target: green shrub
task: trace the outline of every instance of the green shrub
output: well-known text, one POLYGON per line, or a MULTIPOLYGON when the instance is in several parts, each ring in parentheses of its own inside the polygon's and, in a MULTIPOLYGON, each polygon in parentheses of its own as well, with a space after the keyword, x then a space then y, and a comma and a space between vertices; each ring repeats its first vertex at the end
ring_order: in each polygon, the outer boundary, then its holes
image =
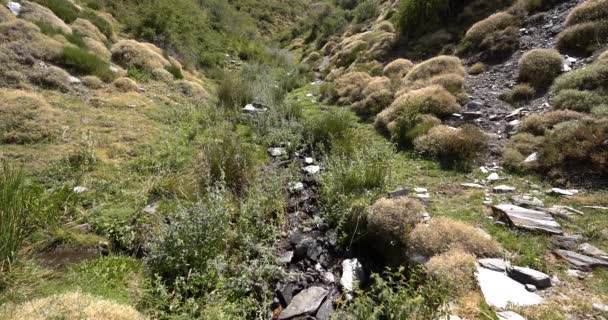
POLYGON ((353 13, 355 22, 359 23, 367 21, 371 19, 375 19, 380 13, 379 6, 380 5, 377 0, 363 0, 358 4, 353 13))
POLYGON ((451 73, 464 76, 465 72, 460 59, 454 56, 447 56, 443 55, 432 58, 414 66, 414 67, 406 76, 404 80, 412 82, 433 78, 432 77, 444 74, 451 74, 451 73))
POLYGON ((241 76, 229 73, 225 73, 222 77, 218 86, 217 95, 220 102, 223 106, 230 107, 239 107, 241 108, 254 101, 255 95, 253 88, 249 80, 241 76))
POLYGON ((404 0, 399 3, 397 18, 398 26, 402 34, 407 35, 414 35, 421 34, 431 29, 439 24, 441 20, 449 15, 450 11, 450 5, 452 1, 448 0, 433 0, 429 1, 423 0, 404 0))
POLYGON ((531 84, 534 88, 539 89, 547 88, 562 71, 564 61, 561 55, 556 50, 550 49, 535 49, 525 53, 519 61, 519 81, 531 84))
POLYGON ((582 54, 587 55, 600 48, 608 42, 608 21, 606 18, 608 15, 608 2, 604 0, 589 0, 580 4, 572 10, 566 20, 566 29, 561 32, 558 36, 557 43, 557 47, 560 51, 572 54, 582 54))
POLYGON ((479 62, 477 63, 476 63, 472 66, 469 68, 468 73, 471 75, 477 75, 482 73, 485 72, 486 67, 484 63, 479 62))
POLYGON ((68 0, 37 0, 35 1, 48 8, 60 18, 67 23, 71 23, 77 19, 79 15, 80 11, 73 3, 68 0))
POLYGON ((521 84, 517 84, 510 92, 501 95, 501 99, 502 99, 512 104, 515 104, 531 100, 534 96, 536 94, 536 90, 531 86, 525 83, 521 84))
POLYGON ((605 90, 608 79, 608 64, 596 62, 583 68, 571 71, 562 75, 556 79, 551 89, 552 93, 556 94, 563 90, 567 89, 586 90, 590 91, 597 90, 605 90))
POLYGON ((106 82, 112 81, 115 77, 114 73, 109 69, 110 65, 108 63, 97 56, 81 48, 70 46, 64 47, 62 55, 59 59, 59 63, 67 67, 82 73, 96 76, 106 82))
POLYGON ((348 132, 355 124, 355 120, 352 114, 345 110, 338 110, 323 114, 318 114, 308 119, 305 124, 305 130, 309 135, 308 139, 313 146, 317 148, 321 148, 327 151, 331 149, 332 145, 336 140, 340 140, 347 136, 348 132))
POLYGON ((569 26, 586 22, 604 20, 608 15, 608 2, 604 0, 587 0, 577 6, 571 11, 566 20, 566 25, 569 26))
POLYGON ((517 17, 505 12, 500 12, 490 16, 485 19, 474 24, 466 33, 461 43, 461 50, 467 52, 485 52, 487 59, 500 59, 510 54, 517 48, 519 39, 519 32, 517 27, 519 23, 517 17))
POLYGON ((26 183, 22 169, 16 169, 3 161, 0 175, 0 271, 5 272, 10 270, 12 264, 17 257, 17 253, 22 243, 31 230, 31 224, 33 215, 36 211, 34 194, 29 188, 26 183))
POLYGON ((80 13, 80 17, 90 21, 94 25, 98 28, 100 32, 106 36, 108 40, 112 39, 114 35, 114 30, 112 24, 105 19, 94 13, 96 12, 86 9, 80 13))
POLYGON ((170 72, 173 76, 174 78, 179 80, 184 78, 182 71, 182 69, 178 66, 172 64, 170 65, 165 67, 166 70, 170 72))
POLYGON ((85 48, 86 44, 81 36, 74 33, 70 34, 65 34, 59 29, 57 29, 50 25, 40 21, 37 21, 36 24, 40 29, 42 33, 49 36, 53 36, 59 34, 66 38, 69 42, 81 48, 85 48))
POLYGON ((556 125, 562 122, 582 119, 586 117, 584 114, 568 110, 559 110, 557 111, 552 111, 541 114, 534 114, 527 117, 522 121, 519 127, 519 131, 529 133, 540 136, 544 135, 547 131, 552 129, 556 125))
POLYGON ((425 134, 432 128, 440 124, 441 120, 432 115, 420 114, 416 112, 405 112, 396 120, 396 124, 391 137, 400 147, 406 149, 412 147, 413 143, 416 138, 425 134))
POLYGON ((430 129, 428 133, 417 138, 414 142, 416 151, 423 155, 436 159, 444 166, 450 168, 467 169, 477 157, 479 153, 483 150, 486 144, 486 138, 482 131, 472 125, 466 125, 459 129, 439 125, 430 129))
POLYGON ((604 104, 608 104, 608 96, 592 91, 579 90, 573 89, 566 89, 561 91, 551 99, 552 106, 556 109, 566 109, 579 112, 590 113, 594 107, 604 104))

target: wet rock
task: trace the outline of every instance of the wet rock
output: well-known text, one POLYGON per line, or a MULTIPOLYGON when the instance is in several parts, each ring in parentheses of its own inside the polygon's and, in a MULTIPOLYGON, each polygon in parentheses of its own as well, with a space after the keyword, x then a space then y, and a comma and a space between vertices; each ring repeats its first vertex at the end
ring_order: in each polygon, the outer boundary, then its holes
POLYGON ((335 310, 334 311, 333 303, 332 299, 328 298, 327 298, 319 308, 319 309, 316 314, 316 319, 319 320, 330 320, 335 310))
POLYGON ((551 239, 552 245, 556 248, 570 250, 576 250, 578 246, 579 242, 583 241, 584 237, 580 235, 570 235, 566 236, 555 236, 551 239))
POLYGON ((314 175, 320 172, 321 168, 319 166, 315 165, 310 165, 308 166, 307 166, 302 169, 303 171, 304 172, 311 175, 314 175))
POLYGON ((498 258, 485 258, 483 259, 479 259, 477 260, 479 264, 480 265, 485 268, 494 271, 501 272, 505 272, 508 266, 507 262, 505 260, 498 258))
POLYGON ((563 231, 560 225, 553 218, 553 217, 541 211, 532 210, 508 204, 500 204, 492 207, 494 213, 507 221, 512 225, 518 228, 533 231, 539 231, 551 234, 562 235, 563 231))
POLYGON ((590 270, 599 267, 604 267, 608 268, 608 261, 601 260, 596 258, 592 257, 566 250, 561 250, 559 249, 554 251, 556 254, 565 260, 572 266, 577 269, 582 270, 590 270))
POLYGON ((474 189, 484 189, 486 188, 482 185, 474 183, 462 183, 461 186, 465 188, 474 189))
POLYGON ((526 320, 525 318, 518 314, 512 311, 500 311, 502 312, 497 312, 496 315, 497 316, 499 320, 526 320))
POLYGON ((322 303, 327 295, 329 291, 321 287, 311 287, 304 290, 297 294, 291 301, 287 307, 283 310, 279 316, 279 319, 291 319, 297 316, 312 314, 316 313, 322 303))
POLYGON ((547 288, 551 286, 551 280, 550 276, 546 274, 536 270, 530 268, 520 267, 512 267, 507 269, 507 275, 513 279, 523 284, 529 284, 533 285, 537 288, 542 289, 547 288))
POLYGON ((515 196, 511 198, 512 202, 514 205, 523 207, 528 208, 540 207, 544 207, 544 203, 539 199, 535 197, 525 196, 515 196))
POLYGON ((502 193, 515 192, 516 190, 516 188, 510 186, 504 185, 501 185, 494 187, 493 190, 495 193, 502 193))
POLYGON ((365 279, 365 275, 362 264, 356 258, 352 259, 347 259, 342 262, 342 276, 340 280, 340 283, 346 293, 347 293, 347 298, 358 286, 363 284, 365 279))
POLYGON ((588 243, 583 243, 585 244, 581 244, 578 248, 579 251, 584 254, 601 260, 605 260, 608 261, 608 253, 588 243))
POLYGON ((509 305, 522 306, 526 306, 540 304, 543 300, 539 295, 530 292, 525 289, 525 286, 507 276, 507 275, 501 272, 494 271, 479 267, 476 274, 478 282, 487 304, 492 307, 495 307, 500 309, 505 308, 509 305))
POLYGON ((391 198, 395 198, 402 197, 407 195, 412 191, 408 188, 400 188, 389 192, 388 197, 391 198))

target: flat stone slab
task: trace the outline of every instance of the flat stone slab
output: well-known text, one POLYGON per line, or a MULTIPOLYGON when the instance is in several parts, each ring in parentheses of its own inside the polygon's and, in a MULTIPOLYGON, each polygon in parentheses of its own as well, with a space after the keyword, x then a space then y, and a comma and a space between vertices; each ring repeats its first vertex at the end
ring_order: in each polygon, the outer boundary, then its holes
POLYGON ((493 190, 494 193, 504 193, 515 192, 516 190, 516 188, 510 186, 504 185, 500 185, 493 188, 493 190))
POLYGON ((487 304, 492 307, 503 309, 510 305, 521 306, 525 306, 536 305, 542 303, 543 298, 534 293, 527 291, 524 285, 512 279, 502 272, 494 271, 479 267, 476 274, 478 282, 487 304))
POLYGON ((279 314, 279 319, 290 319, 297 316, 306 315, 316 313, 320 306, 324 300, 329 291, 321 287, 311 287, 304 290, 299 293, 294 297, 286 308, 279 314))
POLYGON ((527 320, 522 316, 520 315, 515 312, 511 311, 504 311, 500 312, 497 312, 496 315, 497 316, 499 320, 527 320))
POLYGON ((578 244, 584 240, 584 237, 580 235, 569 235, 565 236, 554 236, 551 241, 553 246, 557 248, 557 249, 576 250, 578 246, 578 244))
POLYGON ((484 268, 499 272, 505 272, 507 268, 507 263, 505 260, 498 258, 486 258, 482 259, 478 259, 477 262, 484 268))
POLYGON ((581 270, 590 270, 597 267, 603 267, 608 268, 608 261, 602 260, 574 252, 565 250, 555 250, 554 252, 569 263, 575 268, 581 270))
POLYGON ((580 252, 586 255, 591 256, 598 259, 608 261, 608 253, 588 243, 582 243, 578 248, 579 252, 580 252))
POLYGON ((525 285, 530 284, 535 286, 536 288, 541 289, 547 288, 551 286, 551 280, 550 276, 544 273, 530 268, 520 267, 512 267, 507 269, 507 275, 513 279, 525 285))
POLYGON ((462 183, 461 186, 465 188, 474 189, 484 189, 486 188, 482 185, 474 183, 462 183))
POLYGON ((518 228, 534 231, 538 231, 556 235, 562 235, 563 231, 559 223, 556 222, 552 216, 544 212, 524 208, 508 204, 500 204, 492 207, 494 212, 510 222, 514 226, 518 228))

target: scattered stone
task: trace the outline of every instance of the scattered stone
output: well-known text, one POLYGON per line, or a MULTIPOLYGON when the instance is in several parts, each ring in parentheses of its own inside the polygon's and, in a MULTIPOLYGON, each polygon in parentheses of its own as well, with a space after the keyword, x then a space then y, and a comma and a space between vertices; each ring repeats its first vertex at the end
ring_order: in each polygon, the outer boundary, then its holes
POLYGON ((520 116, 521 114, 524 110, 523 106, 522 108, 518 108, 513 111, 508 115, 506 117, 507 120, 513 119, 520 116))
POLYGON ((598 206, 584 206, 584 208, 599 210, 608 210, 608 207, 598 206))
POLYGON ((541 211, 532 210, 508 204, 502 204, 491 207, 495 214, 510 222, 515 227, 527 230, 544 232, 557 235, 562 235, 563 231, 559 223, 554 220, 553 217, 541 211))
POLYGON ((541 210, 550 214, 553 216, 561 218, 567 220, 571 220, 571 216, 572 214, 563 207, 561 206, 553 206, 549 208, 539 208, 539 210, 541 210))
POLYGON ((332 299, 327 298, 323 303, 319 308, 319 309, 316 314, 316 320, 330 320, 334 312, 334 309, 332 299))
POLYGON ((477 262, 483 267, 490 270, 500 272, 506 272, 508 265, 506 261, 502 259, 498 258, 485 258, 483 259, 478 259, 477 262))
POLYGON ((520 120, 513 120, 509 122, 508 122, 506 126, 506 129, 507 133, 515 133, 517 130, 520 124, 520 120))
POLYGON ((593 309, 602 312, 608 312, 608 306, 607 304, 593 303, 592 305, 593 309))
POLYGON ((584 254, 595 258, 608 261, 608 253, 588 243, 582 243, 578 248, 579 251, 584 254))
POLYGON ((411 190, 408 188, 400 188, 389 192, 388 197, 391 198, 396 198, 405 196, 409 194, 411 190))
POLYGON ((314 159, 311 157, 305 157, 304 162, 305 164, 309 164, 309 165, 314 163, 314 159))
POLYGON ((592 257, 566 250, 561 250, 559 249, 554 251, 554 252, 569 263, 574 267, 580 270, 589 270, 593 269, 597 267, 608 267, 608 261, 601 260, 596 258, 592 257))
POLYGON ((161 202, 158 201, 154 201, 144 207, 143 210, 144 213, 151 214, 151 215, 156 214, 156 211, 161 202))
POLYGON ((420 200, 425 201, 431 200, 430 199, 430 194, 426 193, 419 193, 418 195, 417 193, 415 197, 420 200))
POLYGON ((551 241, 553 246, 560 249, 571 250, 576 250, 579 242, 583 241, 584 237, 580 235, 569 235, 567 236, 554 236, 551 241))
POLYGON ((484 189, 486 188, 482 185, 474 183, 462 183, 461 186, 465 188, 476 189, 484 189))
POLYGON ((289 182, 288 188, 290 192, 295 193, 293 192, 298 192, 304 190, 304 184, 301 182, 291 182, 290 184, 289 182))
POLYGON ((496 315, 497 316, 499 320, 527 320, 522 316, 520 315, 515 312, 511 311, 500 311, 502 312, 497 312, 496 315))
POLYGON ((20 13, 22 8, 20 3, 14 2, 11 1, 6 4, 6 6, 10 11, 13 15, 18 16, 20 13))
POLYGON ((77 186, 73 188, 73 192, 79 194, 89 191, 90 190, 86 187, 82 186, 77 186))
POLYGON ((567 206, 559 206, 567 210, 568 211, 581 215, 584 215, 584 212, 581 211, 571 207, 567 206))
POLYGON ((358 286, 364 284, 365 274, 363 268, 361 264, 355 257, 354 259, 347 259, 342 262, 342 276, 340 280, 340 283, 344 290, 347 294, 347 298, 350 300, 349 296, 358 286))
POLYGON ((294 254, 294 252, 292 251, 289 251, 282 253, 278 259, 278 262, 281 264, 288 264, 292 261, 294 254))
POLYGON ((489 171, 486 167, 482 166, 481 165, 480 170, 481 172, 485 174, 489 173, 489 171))
POLYGON ((327 295, 328 291, 321 287, 311 287, 304 290, 297 294, 291 301, 287 307, 283 310, 279 316, 279 319, 290 319, 297 316, 312 314, 317 311, 327 295))
POLYGON ((494 187, 493 190, 495 193, 502 193, 515 192, 516 190, 516 188, 510 186, 504 185, 501 185, 494 187))
POLYGON ((83 223, 85 224, 80 224, 73 227, 74 230, 77 230, 83 233, 90 233, 92 229, 92 227, 87 223, 83 223))
POLYGON ((567 275, 571 277, 576 277, 574 278, 582 279, 586 278, 586 273, 581 271, 581 270, 572 269, 568 269, 566 272, 567 275))
POLYGON ((551 280, 550 276, 544 273, 530 268, 520 267, 512 267, 507 269, 507 275, 513 279, 523 284, 530 284, 535 286, 535 288, 543 289, 551 286, 551 280))
POLYGON ((492 307, 495 307, 501 309, 505 308, 509 305, 522 306, 526 306, 540 304, 543 300, 539 295, 530 292, 525 289, 525 286, 510 278, 502 272, 499 272, 479 267, 476 274, 478 282, 487 304, 492 307))
POLYGON ((68 76, 68 82, 71 84, 79 84, 83 82, 78 78, 73 76, 68 76))
POLYGON ((544 203, 539 199, 535 197, 531 198, 530 196, 513 196, 511 199, 514 205, 515 205, 527 208, 542 207, 544 207, 544 203))
POLYGON ((268 109, 257 104, 248 104, 242 109, 244 113, 251 114, 264 112, 268 110, 268 109))
POLYGON ((302 170, 306 173, 312 175, 319 173, 321 169, 319 166, 315 165, 311 165, 304 167, 302 170))
POLYGON ((526 163, 530 163, 535 162, 538 160, 538 154, 539 153, 535 152, 531 154, 522 162, 526 163))
POLYGON ((486 178, 487 181, 492 182, 504 180, 506 179, 504 178, 499 177, 498 173, 494 173, 496 172, 492 173, 486 178))
POLYGON ((572 70, 571 66, 566 63, 564 63, 562 67, 562 70, 560 71, 564 72, 568 72, 572 70))
POLYGON ((464 120, 473 120, 481 118, 483 115, 483 113, 479 111, 467 111, 462 113, 464 120))
POLYGON ((331 272, 325 272, 323 276, 323 278, 325 281, 326 282, 332 284, 330 283, 335 283, 335 277, 333 273, 331 272))
POLYGON ((296 289, 296 285, 293 283, 288 283, 284 284, 277 284, 276 294, 282 306, 287 307, 285 306, 289 305, 293 297, 294 290, 296 289))
POLYGON ((552 194, 560 196, 572 196, 578 193, 580 191, 573 189, 567 190, 559 188, 553 188, 547 191, 548 194, 552 194))
POLYGON ((478 101, 474 100, 468 102, 465 107, 470 110, 479 110, 484 107, 483 103, 482 103, 478 101))
POLYGON ((281 157, 287 155, 287 151, 285 148, 279 147, 272 147, 267 149, 268 153, 273 157, 281 157))
POLYGON ((423 188, 417 187, 418 188, 414 188, 414 192, 417 193, 428 193, 428 192, 427 188, 423 188))
POLYGON ((534 285, 530 284, 525 284, 525 287, 527 291, 531 292, 535 292, 539 289, 534 285))

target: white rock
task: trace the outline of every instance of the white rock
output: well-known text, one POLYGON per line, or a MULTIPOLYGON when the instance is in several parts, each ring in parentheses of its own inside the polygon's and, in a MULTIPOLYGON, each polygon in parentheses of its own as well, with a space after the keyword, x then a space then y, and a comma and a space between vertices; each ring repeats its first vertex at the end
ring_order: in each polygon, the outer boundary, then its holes
POLYGON ((11 12, 13 14, 16 16, 18 16, 20 14, 21 10, 21 4, 16 2, 11 2, 13 1, 6 3, 6 6, 11 12))
POLYGON ((477 262, 483 267, 487 269, 499 272, 505 272, 507 268, 509 265, 505 260, 498 258, 484 258, 482 259, 478 259, 477 262))
POLYGON ((512 192, 516 191, 516 188, 510 186, 504 185, 501 185, 494 187, 493 190, 495 193, 503 193, 512 192))
POLYGON ((291 192, 295 192, 302 191, 304 188, 304 186, 302 182, 291 182, 293 183, 289 183, 288 187, 291 192))
POLYGON ((347 293, 351 293, 361 284, 363 284, 365 278, 365 274, 362 266, 358 259, 354 258, 355 259, 347 259, 342 262, 342 276, 340 280, 341 285, 347 293))
POLYGON ((536 305, 542 302, 543 300, 539 295, 530 292, 526 290, 525 286, 510 278, 506 274, 479 267, 476 274, 478 282, 487 304, 492 307, 503 309, 509 305, 522 306, 536 305))
POLYGON ((536 162, 538 159, 538 154, 539 153, 535 152, 531 154, 522 162, 527 163, 536 162))
POLYGON ((329 272, 325 272, 323 276, 324 280, 328 283, 335 283, 335 277, 333 273, 329 272))
POLYGON ((270 147, 272 148, 268 148, 268 153, 273 157, 279 157, 283 156, 287 154, 287 152, 285 148, 277 147, 270 147))
POLYGON ((321 169, 319 166, 315 165, 311 165, 304 167, 302 170, 306 173, 313 175, 319 173, 321 169))
POLYGON ((607 304, 593 303, 592 305, 595 310, 603 312, 608 312, 608 306, 607 304))
POLYGON ((547 193, 554 194, 562 196, 572 196, 578 193, 580 191, 573 189, 567 189, 569 190, 558 188, 553 188, 549 190, 548 189, 547 193))
POLYGON ((426 188, 422 188, 418 187, 416 188, 414 188, 415 193, 428 193, 428 190, 426 188))
POLYGON ((562 70, 560 71, 564 72, 568 72, 572 70, 572 68, 566 63, 564 63, 562 67, 562 70))
POLYGON ((69 76, 68 78, 68 82, 71 84, 80 84, 82 81, 78 78, 73 76, 69 76))
POLYGON ((114 66, 110 66, 109 69, 110 71, 114 73, 118 73, 119 71, 119 69, 118 68, 114 66))
POLYGON ((512 311, 503 311, 501 312, 497 312, 496 314, 499 320, 526 320, 524 317, 512 311))
POLYGON ((480 170, 481 172, 485 174, 487 174, 489 171, 486 167, 482 166, 481 165, 480 170))
POLYGON ((486 188, 482 185, 474 183, 462 183, 461 186, 465 188, 476 189, 484 189, 486 188))
POLYGON ((493 172, 495 173, 491 173, 486 179, 491 182, 496 181, 503 180, 503 178, 500 178, 498 174, 498 173, 493 172))
POLYGON ((311 157, 307 157, 304 159, 304 163, 308 164, 312 164, 314 163, 314 159, 311 157))
POLYGON ((73 188, 73 192, 78 194, 83 193, 88 191, 90 190, 86 187, 82 186, 77 186, 73 188))

